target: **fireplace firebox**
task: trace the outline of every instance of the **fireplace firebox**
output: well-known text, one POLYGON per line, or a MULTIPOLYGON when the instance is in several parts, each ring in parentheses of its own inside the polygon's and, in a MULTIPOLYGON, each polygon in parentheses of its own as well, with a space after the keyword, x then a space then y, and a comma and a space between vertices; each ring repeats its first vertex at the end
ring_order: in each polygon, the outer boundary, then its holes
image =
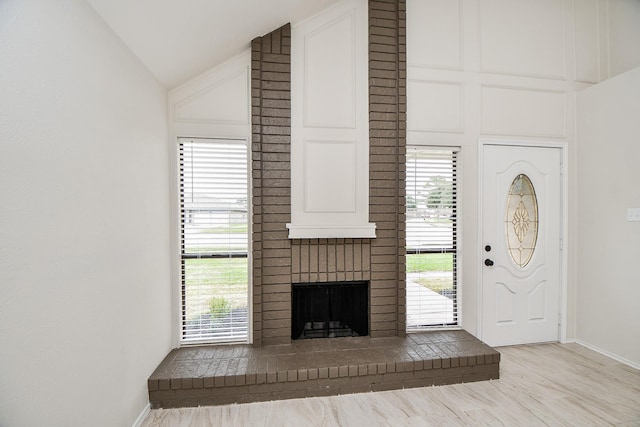
POLYGON ((365 336, 369 334, 369 283, 365 281, 348 282, 304 283, 292 285, 292 322, 291 339, 323 338, 365 336))

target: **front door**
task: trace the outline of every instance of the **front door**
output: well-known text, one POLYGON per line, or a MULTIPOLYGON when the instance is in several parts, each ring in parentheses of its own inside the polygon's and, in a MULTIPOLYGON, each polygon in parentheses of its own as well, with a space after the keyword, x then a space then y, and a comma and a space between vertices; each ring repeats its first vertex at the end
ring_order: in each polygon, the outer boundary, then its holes
POLYGON ((494 346, 553 341, 557 341, 559 337, 559 301, 561 282, 561 150, 557 148, 493 145, 485 145, 483 152, 482 228, 482 286, 481 323, 482 339, 487 343, 494 346))

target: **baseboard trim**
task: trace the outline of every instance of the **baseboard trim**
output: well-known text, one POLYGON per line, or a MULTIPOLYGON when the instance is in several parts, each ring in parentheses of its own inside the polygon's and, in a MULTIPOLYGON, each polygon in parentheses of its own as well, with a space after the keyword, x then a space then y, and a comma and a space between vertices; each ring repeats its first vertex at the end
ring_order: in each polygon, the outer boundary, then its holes
POLYGON ((151 406, 150 408, 150 403, 147 403, 143 410, 135 421, 132 427, 141 427, 145 419, 146 419, 150 412, 151 406))
POLYGON ((576 338, 575 343, 590 349, 608 357, 631 367, 635 369, 640 370, 640 364, 634 362, 615 354, 596 346, 581 340, 577 339, 576 338))

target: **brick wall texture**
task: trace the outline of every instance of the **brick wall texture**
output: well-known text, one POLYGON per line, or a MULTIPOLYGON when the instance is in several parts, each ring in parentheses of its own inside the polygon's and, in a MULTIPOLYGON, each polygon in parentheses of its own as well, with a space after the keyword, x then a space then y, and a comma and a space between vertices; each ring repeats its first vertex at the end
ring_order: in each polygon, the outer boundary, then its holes
POLYGON ((406 0, 369 0, 369 97, 370 187, 370 221, 377 224, 377 238, 371 241, 371 336, 404 336, 406 329, 406 315, 405 228, 406 78, 406 0))
POLYGON ((377 224, 377 239, 289 239, 285 224, 291 221, 290 196, 290 146, 291 142, 290 63, 291 29, 286 25, 269 34, 252 40, 252 64, 251 81, 252 93, 253 255, 252 261, 253 297, 253 338, 255 346, 290 343, 291 313, 291 283, 370 280, 370 333, 372 337, 401 336, 405 335, 405 243, 404 210, 406 131, 406 91, 405 0, 369 0, 369 14, 370 221, 377 224))
POLYGON ((291 244, 285 224, 291 221, 290 196, 290 155, 291 133, 290 58, 291 30, 288 24, 267 35, 254 39, 251 44, 252 54, 251 86, 252 108, 252 188, 253 210, 252 254, 253 314, 253 339, 256 346, 267 344, 278 344, 290 342, 291 302, 291 244))

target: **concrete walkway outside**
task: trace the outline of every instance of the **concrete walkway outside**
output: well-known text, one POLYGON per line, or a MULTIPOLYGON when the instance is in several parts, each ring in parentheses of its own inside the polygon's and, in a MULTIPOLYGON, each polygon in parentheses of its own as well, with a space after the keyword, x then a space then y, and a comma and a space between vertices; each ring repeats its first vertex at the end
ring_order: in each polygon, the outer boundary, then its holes
MULTIPOLYGON (((406 285, 407 291, 407 301, 414 301, 414 304, 407 304, 407 325, 428 325, 447 324, 453 322, 453 300, 421 285, 411 279, 421 277, 425 277, 425 273, 414 274, 408 273, 406 285)), ((426 273, 432 275, 448 275, 451 273, 426 273)))

